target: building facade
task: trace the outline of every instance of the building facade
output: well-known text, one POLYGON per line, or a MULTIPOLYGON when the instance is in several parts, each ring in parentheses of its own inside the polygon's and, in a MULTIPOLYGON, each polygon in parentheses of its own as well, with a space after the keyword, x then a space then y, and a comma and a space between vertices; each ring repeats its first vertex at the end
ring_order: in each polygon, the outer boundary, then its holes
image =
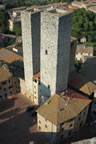
POLYGON ((87 47, 83 45, 77 45, 76 52, 76 54, 75 59, 79 61, 84 62, 86 58, 86 57, 93 56, 93 47, 87 47))
POLYGON ((5 100, 7 97, 8 99, 8 95, 9 96, 16 94, 20 92, 20 87, 19 80, 17 78, 13 77, 12 73, 8 72, 10 71, 8 70, 6 65, 4 63, 1 67, 0 65, 0 101, 5 100))
POLYGON ((70 91, 68 88, 67 92, 62 93, 65 95, 59 94, 61 95, 56 95, 56 94, 50 98, 49 99, 46 103, 41 106, 37 111, 37 117, 38 129, 43 132, 49 137, 49 143, 53 143, 52 144, 58 140, 62 140, 67 138, 75 134, 85 123, 87 118, 89 106, 91 102, 88 98, 70 89, 70 91))

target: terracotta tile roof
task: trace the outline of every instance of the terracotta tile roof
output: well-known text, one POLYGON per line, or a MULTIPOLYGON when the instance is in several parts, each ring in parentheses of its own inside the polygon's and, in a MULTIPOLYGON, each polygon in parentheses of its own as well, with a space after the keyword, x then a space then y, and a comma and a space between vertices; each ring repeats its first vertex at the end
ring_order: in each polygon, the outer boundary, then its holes
POLYGON ((86 94, 91 95, 94 91, 96 89, 96 85, 91 81, 87 79, 84 75, 80 74, 77 74, 69 83, 72 87, 77 89, 85 93, 86 94))
POLYGON ((75 117, 88 106, 91 102, 92 101, 87 98, 86 98, 82 95, 72 90, 68 90, 69 92, 64 96, 58 95, 56 94, 50 98, 49 99, 49 100, 38 109, 37 112, 38 113, 47 119, 51 122, 55 124, 55 125, 60 124, 69 120, 75 117))
POLYGON ((36 80, 40 81, 40 72, 39 72, 33 76, 33 79, 36 80))
POLYGON ((7 65, 4 65, 0 67, 0 82, 1 82, 8 80, 11 76, 12 78, 12 75, 8 70, 6 66, 7 65))
POLYGON ((4 48, 1 48, 0 51, 0 60, 2 60, 8 63, 11 63, 18 60, 23 61, 23 57, 16 54, 11 51, 8 50, 4 48))

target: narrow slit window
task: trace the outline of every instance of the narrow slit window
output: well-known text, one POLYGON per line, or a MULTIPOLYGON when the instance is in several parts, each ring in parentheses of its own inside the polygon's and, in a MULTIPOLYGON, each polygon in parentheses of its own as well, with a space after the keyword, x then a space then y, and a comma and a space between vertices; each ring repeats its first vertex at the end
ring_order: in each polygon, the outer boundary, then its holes
POLYGON ((48 51, 46 49, 45 52, 46 56, 48 53, 48 51))

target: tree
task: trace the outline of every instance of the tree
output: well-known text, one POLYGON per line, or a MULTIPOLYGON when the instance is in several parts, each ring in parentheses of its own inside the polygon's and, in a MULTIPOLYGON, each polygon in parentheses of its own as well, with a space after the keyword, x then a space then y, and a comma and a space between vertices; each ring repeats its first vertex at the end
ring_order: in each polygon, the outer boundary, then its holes
POLYGON ((81 9, 76 10, 73 14, 72 23, 73 23, 72 26, 72 36, 75 36, 79 41, 80 35, 83 36, 87 37, 87 40, 90 42, 96 41, 96 15, 92 12, 91 11, 87 11, 83 8, 81 9))
POLYGON ((21 26, 19 24, 15 24, 13 28, 13 33, 14 31, 16 35, 21 35, 21 26))
POLYGON ((8 21, 9 17, 8 13, 3 10, 0 10, 0 32, 5 33, 8 31, 8 21))

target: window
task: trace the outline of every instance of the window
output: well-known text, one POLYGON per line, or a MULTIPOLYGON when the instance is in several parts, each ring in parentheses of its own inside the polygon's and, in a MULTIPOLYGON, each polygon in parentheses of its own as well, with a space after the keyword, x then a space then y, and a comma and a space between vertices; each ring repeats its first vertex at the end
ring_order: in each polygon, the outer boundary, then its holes
POLYGON ((10 91, 10 94, 12 94, 12 91, 10 91))
POLYGON ((39 120, 40 125, 41 123, 41 121, 39 120))
POLYGON ((73 124, 72 123, 68 126, 71 127, 72 127, 73 124))
POLYGON ((4 91, 6 91, 6 88, 4 88, 4 91))
POLYGON ((2 85, 5 85, 6 83, 7 82, 2 82, 2 85))
POLYGON ((9 82, 10 84, 10 79, 9 82))
POLYGON ((61 135, 60 138, 63 139, 63 135, 61 135))
POLYGON ((36 89, 36 86, 33 87, 36 89))
POLYGON ((36 97, 35 98, 36 100, 36 97))
POLYGON ((41 127, 39 125, 39 130, 41 130, 41 127))
POLYGON ((83 116, 85 116, 86 112, 84 110, 83 116))
POLYGON ((9 86, 9 89, 13 88, 11 87, 13 86, 9 86))
POLYGON ((40 81, 39 84, 40 86, 40 81))
POLYGON ((36 94, 36 90, 34 93, 36 94))
POLYGON ((47 128, 47 125, 45 125, 45 128, 47 128))
POLYGON ((81 122, 79 127, 81 127, 83 123, 81 122))
POLYGON ((68 136, 71 136, 71 131, 69 131, 68 136))
POLYGON ((37 82, 37 80, 34 81, 37 82))
POLYGON ((79 121, 81 119, 80 115, 79 117, 79 121))
POLYGON ((48 88, 50 88, 50 85, 48 85, 48 88))
POLYGON ((46 49, 45 52, 46 56, 48 53, 48 51, 46 49))
POLYGON ((7 93, 5 93, 5 99, 7 97, 7 93))

